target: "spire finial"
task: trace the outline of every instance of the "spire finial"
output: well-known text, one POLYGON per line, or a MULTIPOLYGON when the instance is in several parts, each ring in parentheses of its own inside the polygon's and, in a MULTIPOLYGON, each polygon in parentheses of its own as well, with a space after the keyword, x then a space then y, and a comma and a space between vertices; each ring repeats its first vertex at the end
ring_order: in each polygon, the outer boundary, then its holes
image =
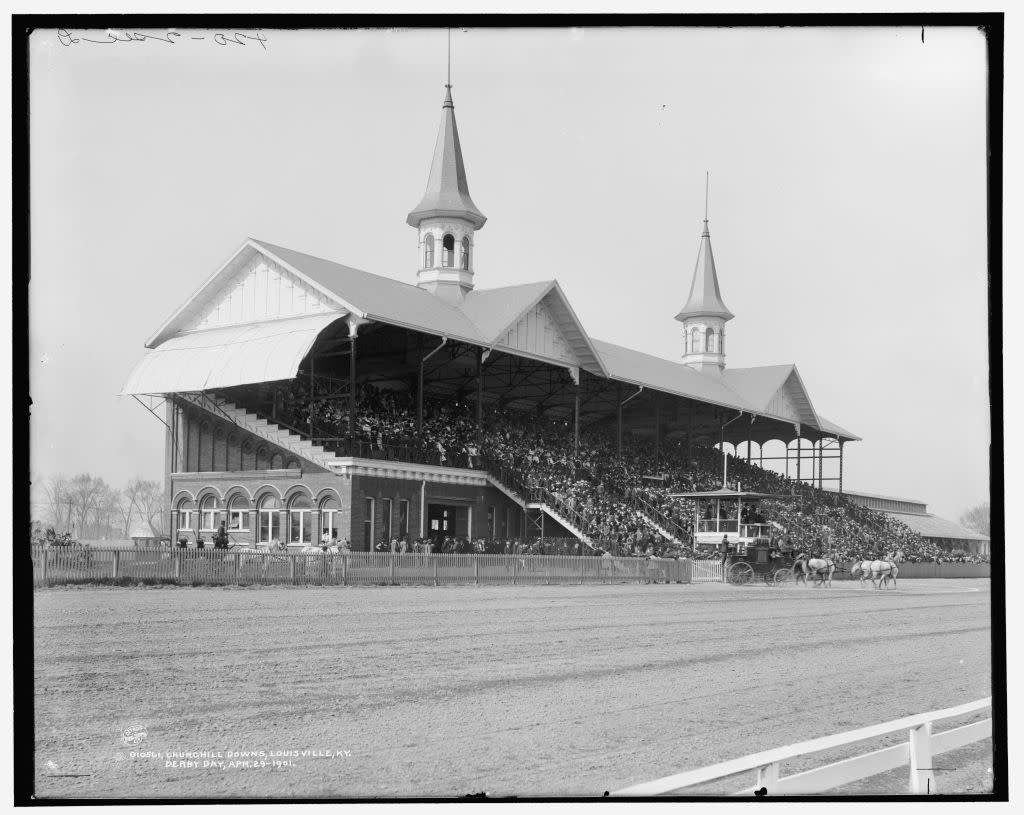
POLYGON ((709 187, 709 171, 706 171, 706 180, 705 203, 704 235, 709 235, 708 222, 708 209, 709 187))
POLYGON ((451 45, 451 30, 449 27, 448 32, 448 50, 447 73, 447 81, 445 85, 446 92, 443 108, 454 108, 454 106, 451 94, 451 45))

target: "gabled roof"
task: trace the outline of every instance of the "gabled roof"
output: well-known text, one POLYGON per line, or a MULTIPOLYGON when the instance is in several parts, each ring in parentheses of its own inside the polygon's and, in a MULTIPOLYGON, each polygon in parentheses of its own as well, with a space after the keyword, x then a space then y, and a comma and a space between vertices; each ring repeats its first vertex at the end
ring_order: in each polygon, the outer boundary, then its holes
POLYGON ((477 328, 462 310, 422 288, 258 240, 251 239, 254 245, 295 273, 312 281, 350 304, 357 316, 474 343, 481 340, 477 328))
POLYGON ((669 393, 747 412, 758 412, 756 408, 724 384, 719 377, 705 375, 682 363, 668 360, 614 344, 594 339, 593 344, 600 354, 610 377, 621 381, 652 388, 669 393))
POLYGON ((762 366, 751 368, 727 368, 721 373, 721 377, 730 388, 738 393, 751 403, 762 408, 766 406, 783 385, 794 368, 792 364, 770 366, 762 366))
POLYGON ((919 534, 925 537, 975 541, 990 541, 990 537, 961 526, 956 523, 932 514, 903 513, 881 510, 905 524, 919 534))
POLYGON ((441 121, 426 189, 423 199, 407 218, 409 225, 417 227, 422 219, 433 217, 455 217, 469 220, 477 230, 482 228, 487 219, 470 198, 450 88, 447 84, 441 121))
POLYGON ((734 316, 727 308, 722 300, 710 239, 708 224, 705 220, 696 264, 688 298, 685 306, 674 318, 681 321, 689 317, 706 316, 715 316, 730 320, 734 316))

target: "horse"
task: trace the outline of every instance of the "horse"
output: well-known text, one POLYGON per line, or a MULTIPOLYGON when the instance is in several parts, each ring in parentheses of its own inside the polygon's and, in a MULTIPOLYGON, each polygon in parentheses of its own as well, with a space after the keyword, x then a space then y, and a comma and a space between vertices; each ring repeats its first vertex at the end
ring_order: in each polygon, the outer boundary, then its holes
POLYGON ((877 589, 881 586, 887 588, 890 579, 896 588, 896 578, 898 574, 898 566, 896 562, 889 560, 875 560, 871 561, 863 560, 855 563, 851 569, 851 575, 855 576, 859 574, 862 587, 866 578, 871 580, 873 587, 877 589))
POLYGON ((802 553, 797 558, 793 566, 793 572, 796 578, 795 583, 803 582, 806 586, 806 578, 809 574, 816 579, 816 585, 831 587, 833 573, 836 571, 836 563, 830 558, 812 558, 802 553))

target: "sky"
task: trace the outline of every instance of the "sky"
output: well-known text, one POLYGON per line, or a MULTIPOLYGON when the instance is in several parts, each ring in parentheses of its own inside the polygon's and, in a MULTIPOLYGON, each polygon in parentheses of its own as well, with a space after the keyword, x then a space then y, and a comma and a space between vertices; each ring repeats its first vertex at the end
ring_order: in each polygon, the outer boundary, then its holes
MULTIPOLYGON (((682 354, 682 328, 673 318, 687 298, 704 214, 705 172, 710 172, 710 228, 723 299, 736 318, 728 324, 727 366, 796 364, 818 412, 864 439, 845 448, 844 487, 922 500, 949 519, 989 497, 985 40, 974 28, 917 28, 724 29, 456 29, 451 36, 453 92, 470 191, 489 221, 475 238, 475 283, 485 288, 556 278, 591 336, 675 360, 682 354)), ((447 42, 445 30, 264 31, 265 44, 219 45, 214 32, 180 29, 177 42, 90 43, 106 32, 34 32, 30 52, 32 256, 29 301, 32 477, 90 471, 119 486, 135 476, 162 477, 164 427, 131 398, 117 396, 154 330, 250 236, 403 281, 416 282, 417 235, 404 218, 422 197, 441 113, 447 42)))

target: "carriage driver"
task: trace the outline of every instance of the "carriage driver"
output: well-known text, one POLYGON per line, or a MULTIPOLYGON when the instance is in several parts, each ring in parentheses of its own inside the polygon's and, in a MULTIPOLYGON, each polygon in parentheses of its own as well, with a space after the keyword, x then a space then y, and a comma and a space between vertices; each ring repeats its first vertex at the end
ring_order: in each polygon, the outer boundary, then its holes
POLYGON ((728 556, 728 552, 729 548, 728 539, 727 535, 723 535, 723 539, 719 546, 721 557, 721 562, 724 569, 728 556))

